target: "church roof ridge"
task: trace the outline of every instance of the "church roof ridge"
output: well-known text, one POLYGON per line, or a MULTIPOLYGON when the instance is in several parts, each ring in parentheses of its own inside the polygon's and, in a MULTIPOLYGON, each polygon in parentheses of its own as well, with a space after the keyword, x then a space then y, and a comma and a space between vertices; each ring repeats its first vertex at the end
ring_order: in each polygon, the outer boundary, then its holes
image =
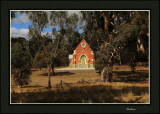
POLYGON ((83 40, 86 42, 91 50, 92 51, 93 51, 87 41, 83 38, 80 42, 75 49, 76 50, 79 45, 80 45, 83 40))

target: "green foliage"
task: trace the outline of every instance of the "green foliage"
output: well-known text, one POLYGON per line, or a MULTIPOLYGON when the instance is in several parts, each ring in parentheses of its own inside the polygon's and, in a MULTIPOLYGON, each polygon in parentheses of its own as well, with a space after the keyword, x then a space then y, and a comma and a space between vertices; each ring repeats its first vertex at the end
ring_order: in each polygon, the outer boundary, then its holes
POLYGON ((105 62, 103 58, 96 58, 95 63, 95 70, 101 71, 103 69, 105 62))
MULTIPOLYGON (((136 62, 141 59, 142 59, 143 56, 138 53, 137 48, 137 37, 138 39, 140 33, 146 34, 148 31, 148 22, 149 17, 148 16, 148 12, 144 12, 134 11, 136 12, 130 11, 126 11, 118 12, 120 11, 111 12, 109 11, 104 13, 106 14, 104 15, 103 16, 101 12, 81 12, 83 16, 83 20, 85 20, 86 24, 84 31, 83 36, 89 43, 89 44, 94 51, 95 52, 96 60, 95 65, 96 69, 100 70, 106 65, 104 64, 108 64, 111 58, 109 57, 113 56, 113 58, 114 62, 118 60, 118 62, 121 58, 125 61, 122 63, 128 63, 132 66, 132 70, 134 70, 135 65, 136 67, 136 62), (105 32, 104 27, 104 26, 107 21, 105 22, 103 17, 107 15, 109 31, 108 33, 105 32), (123 56, 122 53, 126 53, 123 56), (113 14, 115 15, 113 18, 113 14), (113 25, 112 27, 109 25, 113 25), (123 47, 123 49, 120 48, 123 47)), ((148 44, 146 40, 143 40, 144 47, 148 52, 148 44)), ((145 37, 146 38, 147 37, 143 35, 143 37, 145 37)))
POLYGON ((29 83, 30 81, 31 83, 30 77, 31 73, 30 70, 26 69, 22 70, 18 69, 13 69, 15 70, 12 70, 13 77, 15 84, 16 84, 22 87, 24 85, 28 85, 29 83))
POLYGON ((34 58, 33 67, 37 68, 41 68, 40 69, 44 67, 48 67, 47 66, 46 62, 44 58, 46 57, 48 62, 50 62, 47 64, 50 64, 54 66, 59 66, 68 64, 68 52, 65 50, 63 50, 59 53, 57 57, 54 57, 54 54, 56 47, 54 44, 48 44, 48 45, 44 47, 44 51, 46 56, 44 56, 43 50, 39 50, 36 54, 34 58))
POLYGON ((21 44, 17 43, 13 46, 15 47, 12 47, 11 52, 11 60, 12 66, 13 68, 24 69, 28 69, 32 66, 31 65, 32 58, 30 54, 26 49, 21 46, 21 44))
POLYGON ((40 41, 36 39, 32 38, 34 39, 30 39, 28 44, 29 48, 29 51, 33 58, 35 57, 36 52, 40 49, 41 45, 40 41))
POLYGON ((36 26, 35 29, 33 25, 30 25, 29 28, 29 34, 28 34, 30 39, 33 39, 38 40, 40 38, 41 34, 41 33, 36 26))
POLYGON ((42 69, 40 68, 46 67, 46 63, 44 59, 44 55, 43 55, 42 51, 38 51, 35 55, 33 62, 33 67, 35 68, 39 68, 42 69))
MULTIPOLYGON (((43 31, 45 27, 46 29, 48 21, 48 16, 47 12, 41 11, 30 11, 29 14, 29 19, 31 20, 35 30, 35 28, 38 30, 43 31)), ((35 32, 34 30, 33 34, 35 32)))
MULTIPOLYGON (((45 40, 42 36, 42 34, 43 30, 47 27, 48 21, 48 17, 47 12, 39 11, 30 11, 29 14, 29 18, 32 22, 32 25, 29 26, 29 34, 28 34, 31 39, 30 44, 31 47, 32 45, 32 50, 34 50, 33 55, 34 57, 34 54, 38 51, 37 48, 40 49, 38 48, 43 48, 44 43, 45 45, 45 40)), ((47 33, 46 37, 49 38, 49 36, 47 33)))
POLYGON ((21 37, 17 37, 19 38, 11 38, 11 47, 14 47, 14 43, 15 45, 18 41, 19 45, 20 43, 21 45, 24 49, 29 50, 29 47, 28 42, 25 38, 21 37))
POLYGON ((58 26, 59 28, 59 30, 65 29, 69 28, 76 29, 78 25, 78 16, 75 14, 73 14, 69 16, 67 11, 52 11, 50 16, 51 24, 51 25, 55 27, 58 26))
MULTIPOLYGON (((123 59, 127 59, 127 57, 129 61, 128 62, 131 67, 131 71, 134 72, 135 70, 137 60, 138 61, 144 61, 142 60, 146 58, 144 57, 143 59, 142 56, 144 54, 139 53, 137 49, 137 38, 142 36, 139 36, 139 34, 143 32, 143 33, 147 33, 148 31, 148 16, 148 12, 133 12, 133 15, 130 21, 126 21, 126 20, 122 22, 118 27, 117 25, 117 31, 118 33, 116 37, 113 41, 114 45, 117 45, 119 48, 122 44, 122 47, 125 43, 125 48, 127 48, 128 49, 122 50, 122 54, 124 50, 125 51, 126 55, 124 56, 123 54, 123 59), (129 52, 126 53, 126 51, 127 51, 129 52)), ((142 42, 144 44, 144 48, 146 49, 147 52, 148 44, 146 42, 142 42)), ((146 41, 148 39, 144 40, 146 41)))
POLYGON ((93 51, 95 51, 99 50, 100 47, 102 42, 106 41, 105 40, 106 35, 104 31, 104 18, 101 14, 100 12, 88 11, 84 11, 80 12, 82 13, 82 20, 85 21, 85 26, 83 27, 84 29, 84 34, 83 32, 82 36, 89 44, 93 51))
POLYGON ((133 18, 131 23, 134 24, 136 24, 139 28, 140 31, 144 31, 146 33, 150 32, 149 31, 149 12, 147 11, 136 11, 138 12, 134 12, 133 18))
POLYGON ((65 28, 66 27, 67 19, 67 12, 65 11, 52 11, 50 17, 51 22, 52 26, 57 26, 61 28, 65 28))
POLYGON ((21 44, 25 41, 26 41, 25 38, 21 37, 16 38, 12 37, 11 40, 12 44, 17 42, 21 44))
POLYGON ((69 54, 67 50, 63 50, 65 51, 62 51, 58 54, 56 58, 56 62, 54 63, 56 63, 55 66, 68 66, 69 62, 68 56, 69 54))
POLYGON ((131 58, 129 54, 128 55, 129 50, 130 49, 126 48, 122 50, 121 53, 121 58, 122 64, 128 64, 130 62, 130 58, 131 58))
POLYGON ((39 49, 43 48, 43 46, 47 46, 48 44, 52 44, 53 42, 50 35, 48 34, 42 36, 42 42, 43 40, 42 44, 41 41, 36 38, 34 38, 30 39, 28 44, 29 46, 29 50, 33 58, 34 58, 35 54, 37 53, 39 49))
POLYGON ((68 29, 66 30, 67 36, 67 42, 68 42, 66 46, 67 46, 67 49, 70 54, 73 53, 74 50, 80 42, 82 40, 80 36, 80 35, 81 34, 76 31, 72 29, 68 29))
POLYGON ((134 24, 126 23, 126 21, 125 21, 121 23, 117 28, 118 35, 115 37, 113 41, 114 45, 116 45, 120 46, 124 44, 125 43, 131 43, 128 41, 131 41, 138 37, 139 26, 138 28, 138 26, 134 24))
POLYGON ((11 51, 11 67, 13 78, 16 84, 21 86, 25 84, 29 84, 28 83, 30 79, 29 78, 30 74, 30 70, 32 63, 32 58, 29 52, 23 47, 22 46, 22 45, 17 42, 17 43, 14 44, 14 46, 12 46, 11 51))
MULTIPOLYGON (((59 49, 61 49, 60 45, 64 47, 62 48, 66 48, 65 51, 68 51, 69 53, 73 53, 73 51, 81 40, 80 35, 81 34, 77 31, 79 30, 78 26, 78 22, 79 20, 77 15, 75 14, 73 14, 69 16, 68 13, 69 12, 63 11, 52 11, 51 14, 50 18, 51 20, 51 25, 53 26, 52 33, 55 37, 54 42, 56 44, 58 40, 60 43, 61 43, 58 48, 59 49), (58 30, 56 29, 57 27, 58 25, 58 30), (59 37, 59 40, 58 39, 59 37)), ((64 49, 63 50, 64 53, 64 49)))
POLYGON ((113 48, 110 46, 106 47, 104 47, 100 49, 100 50, 96 52, 96 58, 95 65, 95 69, 101 71, 105 65, 106 66, 108 64, 112 64, 113 61, 111 60, 114 58, 111 58, 111 52, 113 52, 113 48))

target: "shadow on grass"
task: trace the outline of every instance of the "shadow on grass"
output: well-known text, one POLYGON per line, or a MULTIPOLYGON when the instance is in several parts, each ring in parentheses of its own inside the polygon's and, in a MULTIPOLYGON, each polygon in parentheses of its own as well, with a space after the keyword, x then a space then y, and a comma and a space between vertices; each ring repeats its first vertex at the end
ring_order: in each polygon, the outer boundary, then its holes
MULTIPOLYGON (((55 75, 53 75, 51 72, 50 76, 59 76, 70 75, 74 74, 75 73, 67 72, 56 72, 55 75)), ((48 76, 48 73, 43 73, 45 74, 39 74, 43 76, 48 76)))
POLYGON ((114 71, 113 73, 115 74, 112 74, 116 76, 113 78, 114 83, 115 82, 127 82, 125 83, 132 82, 144 82, 148 81, 149 75, 149 73, 147 72, 141 71, 143 72, 137 72, 133 73, 130 71, 114 71))
POLYGON ((22 87, 23 88, 31 88, 29 87, 33 88, 42 87, 46 87, 44 86, 38 86, 40 85, 32 86, 27 85, 22 87))
POLYGON ((148 96, 149 92, 148 91, 148 87, 125 87, 116 89, 111 86, 99 86, 93 85, 95 86, 88 86, 76 87, 72 87, 68 89, 64 89, 50 90, 43 92, 35 92, 17 93, 12 93, 11 96, 11 102, 14 103, 56 103, 144 103, 148 102, 149 98, 148 96))
POLYGON ((38 70, 31 70, 33 69, 29 70, 32 72, 33 71, 40 71, 38 70))

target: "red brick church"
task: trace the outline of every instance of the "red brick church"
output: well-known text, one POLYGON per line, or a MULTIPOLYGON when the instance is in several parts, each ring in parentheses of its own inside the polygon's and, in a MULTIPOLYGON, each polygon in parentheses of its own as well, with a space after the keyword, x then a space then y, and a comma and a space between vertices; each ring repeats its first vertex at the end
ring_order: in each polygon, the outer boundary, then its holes
POLYGON ((75 52, 71 55, 69 55, 69 67, 72 68, 93 68, 94 66, 95 61, 94 58, 94 54, 92 50, 86 41, 83 39, 79 44, 74 51, 75 52))

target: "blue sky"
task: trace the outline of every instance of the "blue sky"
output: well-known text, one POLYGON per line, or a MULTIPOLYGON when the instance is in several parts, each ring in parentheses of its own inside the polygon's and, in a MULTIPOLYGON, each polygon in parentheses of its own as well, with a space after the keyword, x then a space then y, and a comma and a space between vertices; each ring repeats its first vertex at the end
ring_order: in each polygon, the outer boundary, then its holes
MULTIPOLYGON (((32 24, 30 21, 29 23, 25 23, 24 25, 24 23, 20 23, 16 24, 15 23, 11 23, 11 27, 14 27, 18 29, 28 29, 29 25, 33 25, 32 24)), ((46 29, 42 32, 51 32, 52 30, 51 26, 50 28, 44 28, 46 29)))
POLYGON ((25 23, 11 23, 11 27, 16 27, 14 28, 20 29, 25 28, 23 29, 28 29, 29 25, 31 25, 31 22, 27 23, 23 24, 25 23))
MULTIPOLYGON (((21 23, 15 24, 16 23, 11 23, 11 27, 14 27, 18 29, 28 29, 29 25, 33 25, 31 24, 33 23, 29 22, 27 23, 23 24, 25 23, 21 23)), ((46 29, 42 32, 51 32, 52 30, 52 28, 50 26, 49 28, 44 28, 46 29)))
MULTIPOLYGON (((12 19, 11 22, 11 37, 25 37, 23 38, 29 39, 28 34, 29 29, 28 31, 29 24, 30 25, 32 25, 31 21, 28 19, 28 15, 24 13, 20 14, 21 13, 17 13, 16 16, 16 18, 12 19)), ((44 29, 43 34, 46 34, 47 32, 51 34, 52 30, 52 27, 47 27, 49 28, 45 28, 45 31, 44 29)), ((79 17, 80 15, 81 14, 77 11, 69 11, 68 14, 70 15, 74 13, 78 14, 79 17)), ((83 30, 79 30, 79 31, 81 34, 83 30)), ((48 13, 49 16, 50 14, 50 12, 46 12, 48 13)), ((55 28, 58 29, 58 28, 59 27, 55 28)))

